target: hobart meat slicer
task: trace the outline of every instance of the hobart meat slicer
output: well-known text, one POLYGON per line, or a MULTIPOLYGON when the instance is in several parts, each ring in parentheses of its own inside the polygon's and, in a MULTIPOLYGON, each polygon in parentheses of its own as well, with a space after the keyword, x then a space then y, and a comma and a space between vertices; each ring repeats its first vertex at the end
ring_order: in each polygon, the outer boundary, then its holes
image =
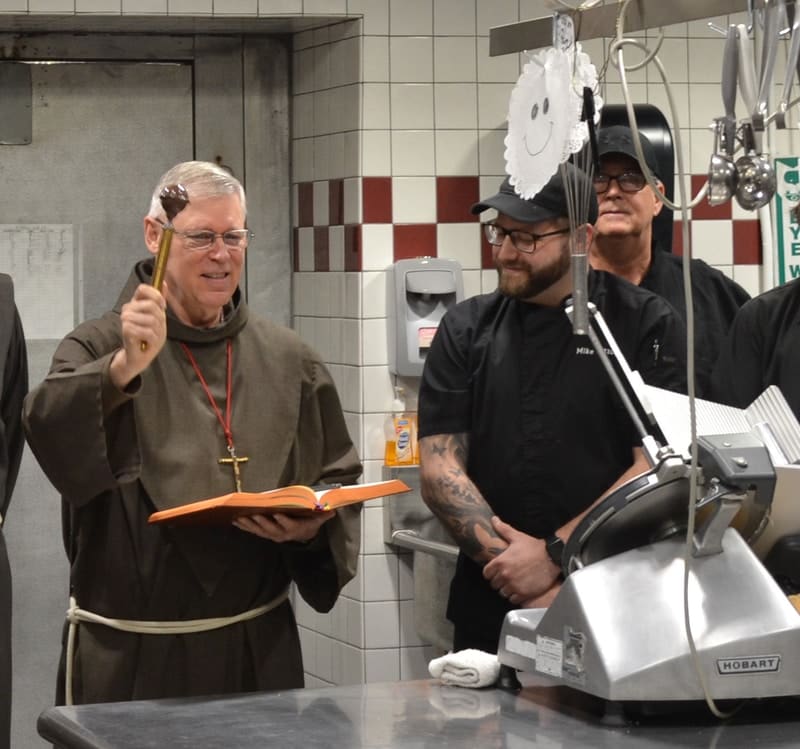
POLYGON ((502 665, 546 676, 556 682, 611 701, 627 703, 760 698, 800 694, 800 614, 764 563, 780 545, 781 537, 799 533, 800 521, 800 426, 777 387, 768 389, 745 411, 696 400, 696 461, 690 460, 689 398, 648 386, 628 366, 600 315, 590 307, 589 336, 639 430, 652 469, 614 491, 587 514, 565 545, 562 588, 549 608, 511 611, 504 621, 497 654, 502 665), (612 364, 594 328, 602 334, 616 361, 612 364), (694 518, 689 517, 690 494, 696 495, 694 518), (689 492, 694 479, 697 492, 689 492))

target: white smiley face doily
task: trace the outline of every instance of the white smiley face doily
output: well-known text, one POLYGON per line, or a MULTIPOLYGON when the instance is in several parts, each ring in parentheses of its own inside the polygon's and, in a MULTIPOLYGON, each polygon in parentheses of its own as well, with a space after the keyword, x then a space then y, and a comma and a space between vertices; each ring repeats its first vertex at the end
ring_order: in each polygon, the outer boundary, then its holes
MULTIPOLYGON (((588 125, 580 120, 583 109, 583 88, 587 87, 594 91, 597 87, 597 73, 587 54, 583 53, 578 43, 573 52, 550 48, 540 51, 530 59, 512 91, 509 103, 508 130, 505 140, 506 169, 518 194, 527 199, 534 197, 557 170, 558 166, 583 147, 588 139, 588 125)), ((595 122, 598 122, 602 99, 595 94, 595 122)))

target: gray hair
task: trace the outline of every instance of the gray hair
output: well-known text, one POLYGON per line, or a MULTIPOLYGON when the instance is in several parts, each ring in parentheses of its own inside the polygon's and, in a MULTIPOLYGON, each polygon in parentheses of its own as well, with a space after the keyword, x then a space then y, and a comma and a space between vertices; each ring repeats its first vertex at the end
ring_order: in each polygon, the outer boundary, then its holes
POLYGON ((159 219, 165 216, 160 197, 162 190, 169 185, 181 184, 187 190, 190 202, 194 197, 198 199, 231 195, 238 195, 243 212, 246 218, 246 200, 243 186, 228 170, 212 162, 200 161, 188 161, 177 164, 167 171, 160 179, 152 195, 148 216, 155 219, 159 219))

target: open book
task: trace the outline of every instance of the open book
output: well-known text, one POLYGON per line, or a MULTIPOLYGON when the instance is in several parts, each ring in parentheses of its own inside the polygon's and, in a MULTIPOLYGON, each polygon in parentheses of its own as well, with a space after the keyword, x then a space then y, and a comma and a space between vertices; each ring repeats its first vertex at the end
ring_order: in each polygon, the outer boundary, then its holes
POLYGON ((348 485, 333 485, 318 490, 302 485, 292 485, 260 493, 236 492, 152 513, 149 518, 149 523, 192 524, 228 524, 240 516, 267 513, 282 513, 300 515, 321 511, 332 510, 351 504, 410 491, 410 487, 402 481, 394 479, 378 482, 348 485))

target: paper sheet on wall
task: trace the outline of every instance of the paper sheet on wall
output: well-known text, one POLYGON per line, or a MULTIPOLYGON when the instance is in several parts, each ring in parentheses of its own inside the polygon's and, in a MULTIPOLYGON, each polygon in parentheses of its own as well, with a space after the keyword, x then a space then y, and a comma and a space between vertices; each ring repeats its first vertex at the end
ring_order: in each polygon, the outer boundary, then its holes
POLYGON ((69 224, 0 224, 0 271, 11 275, 14 281, 15 297, 27 339, 60 339, 73 329, 75 322, 75 294, 74 227, 69 224))

